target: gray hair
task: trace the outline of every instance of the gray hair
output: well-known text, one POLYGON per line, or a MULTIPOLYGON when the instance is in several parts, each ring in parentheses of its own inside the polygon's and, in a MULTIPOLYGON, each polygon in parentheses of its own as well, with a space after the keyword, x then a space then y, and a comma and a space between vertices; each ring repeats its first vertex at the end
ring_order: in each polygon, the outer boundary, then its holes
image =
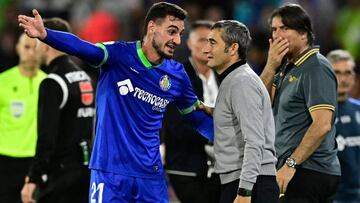
POLYGON ((334 50, 328 53, 326 57, 330 62, 331 64, 336 63, 340 61, 349 61, 353 66, 353 67, 355 66, 355 62, 354 59, 348 51, 340 49, 336 49, 338 50, 334 50))
POLYGON ((217 22, 213 25, 211 29, 222 29, 222 32, 221 37, 224 41, 226 45, 226 47, 225 51, 227 52, 228 49, 232 44, 237 43, 239 46, 238 52, 240 60, 241 59, 246 59, 247 55, 247 52, 250 45, 251 39, 250 32, 246 26, 242 23, 238 21, 234 20, 222 20, 217 22))

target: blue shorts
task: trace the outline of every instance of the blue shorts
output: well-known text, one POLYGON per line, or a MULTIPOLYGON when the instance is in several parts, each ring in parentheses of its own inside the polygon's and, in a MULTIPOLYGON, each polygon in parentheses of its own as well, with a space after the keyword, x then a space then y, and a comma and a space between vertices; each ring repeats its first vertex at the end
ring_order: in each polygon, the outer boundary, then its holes
POLYGON ((168 203, 168 195, 167 186, 165 178, 157 179, 149 179, 134 177, 127 176, 111 173, 95 170, 91 170, 91 175, 89 197, 89 203, 145 203, 168 203))

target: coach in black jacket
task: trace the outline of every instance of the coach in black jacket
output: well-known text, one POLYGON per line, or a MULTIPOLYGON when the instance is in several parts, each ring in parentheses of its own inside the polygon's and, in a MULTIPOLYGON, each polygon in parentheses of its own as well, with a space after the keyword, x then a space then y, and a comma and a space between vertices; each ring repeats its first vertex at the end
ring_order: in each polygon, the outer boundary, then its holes
MULTIPOLYGON (((165 144, 165 167, 171 184, 178 198, 182 203, 203 202, 211 203, 212 202, 218 202, 219 198, 219 190, 220 184, 217 175, 211 173, 212 159, 205 151, 205 147, 209 142, 197 133, 181 116, 175 105, 169 104, 165 114, 162 132, 164 136, 165 144)), ((215 73, 206 66, 207 60, 206 56, 202 52, 202 48, 206 43, 207 37, 213 22, 205 21, 196 21, 191 26, 189 35, 188 46, 191 51, 191 57, 184 63, 184 67, 189 77, 197 97, 209 105, 214 105, 218 89, 217 79, 215 73)))
MULTIPOLYGON (((87 202, 88 196, 88 187, 90 180, 90 172, 87 167, 89 159, 90 152, 88 143, 92 136, 93 124, 93 118, 95 113, 94 106, 94 90, 89 76, 74 63, 69 56, 64 53, 54 49, 43 43, 39 42, 38 47, 38 51, 43 54, 44 60, 48 66, 49 74, 47 78, 40 84, 38 116, 38 138, 35 158, 21 193, 23 202, 31 202, 35 199, 39 203, 49 202, 50 203, 87 202)), ((70 31, 67 22, 57 18, 44 20, 44 25, 49 28, 62 31, 70 31)))

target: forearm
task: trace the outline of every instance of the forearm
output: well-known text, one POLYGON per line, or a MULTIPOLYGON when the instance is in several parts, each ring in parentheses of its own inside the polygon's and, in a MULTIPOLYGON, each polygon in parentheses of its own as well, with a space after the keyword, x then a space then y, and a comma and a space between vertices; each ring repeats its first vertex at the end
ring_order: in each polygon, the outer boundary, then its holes
POLYGON ((239 119, 238 123, 240 124, 241 134, 236 134, 238 140, 244 139, 245 144, 244 147, 244 154, 241 167, 241 171, 239 187, 251 190, 256 181, 258 174, 259 176, 265 145, 265 133, 264 120, 266 117, 263 110, 265 108, 271 108, 269 103, 267 103, 268 106, 264 105, 264 99, 266 92, 262 93, 259 86, 260 84, 251 79, 247 78, 245 79, 240 79, 236 82, 237 84, 232 89, 231 94, 232 98, 231 102, 234 113, 234 117, 239 119))
POLYGON ((38 112, 38 136, 36 150, 36 154, 29 173, 30 181, 37 183, 42 182, 41 177, 42 175, 47 173, 49 169, 50 160, 55 150, 56 145, 56 141, 58 134, 60 113, 60 109, 59 107, 62 100, 62 93, 61 89, 56 82, 50 79, 45 79, 41 84, 39 89, 38 112))
POLYGON ((244 188, 249 190, 253 190, 252 189, 260 172, 261 165, 261 161, 260 157, 262 157, 262 153, 260 148, 261 148, 258 143, 246 143, 245 146, 243 162, 241 169, 243 169, 241 171, 239 187, 244 188))
MULTIPOLYGON (((53 155, 55 148, 55 138, 51 136, 54 134, 47 133, 43 133, 39 135, 37 143, 36 154, 28 175, 30 179, 30 182, 39 183, 44 181, 41 178, 42 175, 48 173, 50 166, 50 160, 52 155, 53 155)), ((47 118, 51 121, 53 119, 47 118)), ((55 131, 55 128, 54 130, 51 131, 55 131)))
POLYGON ((68 54, 76 56, 86 61, 91 64, 96 66, 100 64, 104 58, 104 51, 99 47, 86 41, 82 40, 76 36, 70 33, 62 32, 49 29, 46 29, 47 35, 43 42, 59 50, 68 54))
POLYGON ((261 75, 260 76, 261 79, 269 93, 269 95, 273 96, 272 95, 272 89, 274 80, 275 72, 275 71, 270 68, 266 66, 265 67, 261 75))
POLYGON ((300 144, 299 145, 292 154, 291 157, 296 160, 297 164, 301 164, 311 156, 316 150, 320 145, 326 136, 330 129, 325 126, 314 123, 312 123, 307 131, 304 136, 300 144))
POLYGON ((193 127, 198 132, 204 137, 209 140, 212 141, 214 140, 214 130, 213 121, 212 117, 207 114, 204 111, 198 110, 194 111, 190 112, 192 113, 185 114, 185 116, 186 118, 193 127))

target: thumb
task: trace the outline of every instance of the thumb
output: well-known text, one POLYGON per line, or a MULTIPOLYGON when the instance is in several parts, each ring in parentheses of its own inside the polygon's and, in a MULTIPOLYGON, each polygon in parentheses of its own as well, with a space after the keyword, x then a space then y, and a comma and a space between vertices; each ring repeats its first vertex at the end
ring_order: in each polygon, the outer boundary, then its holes
POLYGON ((34 10, 33 8, 32 13, 36 18, 36 15, 39 15, 38 11, 35 9, 34 10))
POLYGON ((33 9, 32 12, 33 16, 34 14, 35 19, 41 19, 41 17, 39 13, 36 9, 33 9))

